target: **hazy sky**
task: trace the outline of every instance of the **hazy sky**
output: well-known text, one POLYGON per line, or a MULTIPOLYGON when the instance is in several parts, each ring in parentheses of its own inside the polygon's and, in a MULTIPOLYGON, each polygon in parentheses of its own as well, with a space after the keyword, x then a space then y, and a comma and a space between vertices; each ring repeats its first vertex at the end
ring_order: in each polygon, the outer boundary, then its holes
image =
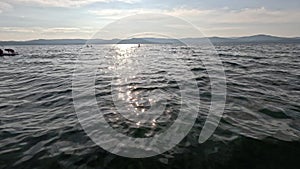
POLYGON ((93 34, 106 25, 123 17, 141 13, 153 13, 166 14, 182 18, 197 26, 206 36, 224 36, 228 37, 258 34, 268 34, 280 36, 287 36, 291 37, 295 36, 300 37, 300 0, 1 0, 0 5, 0 40, 15 40, 67 38, 90 38, 93 34))

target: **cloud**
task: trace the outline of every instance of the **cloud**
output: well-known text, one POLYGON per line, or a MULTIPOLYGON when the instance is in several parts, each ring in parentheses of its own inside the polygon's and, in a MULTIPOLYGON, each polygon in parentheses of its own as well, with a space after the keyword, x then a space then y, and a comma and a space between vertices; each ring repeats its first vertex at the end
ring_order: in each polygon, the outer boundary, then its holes
POLYGON ((186 19, 188 21, 201 28, 204 33, 209 35, 216 36, 239 36, 255 34, 263 33, 264 34, 270 34, 282 36, 299 36, 299 30, 296 29, 300 24, 299 17, 300 19, 300 11, 296 10, 271 10, 263 7, 259 8, 246 8, 237 10, 225 9, 227 8, 216 10, 199 10, 175 9, 166 13, 186 19))
POLYGON ((0 2, 0 13, 4 13, 2 12, 10 10, 13 8, 12 5, 11 5, 8 3, 4 2, 0 2))
POLYGON ((288 36, 292 36, 300 33, 296 29, 300 24, 299 17, 300 19, 300 12, 296 10, 272 10, 261 7, 259 8, 246 8, 237 10, 233 10, 228 8, 214 9, 205 10, 199 9, 176 8, 170 9, 147 9, 143 8, 133 9, 116 9, 94 10, 89 10, 88 12, 97 16, 101 19, 107 19, 113 21, 123 18, 123 17, 137 14, 150 13, 166 14, 167 15, 178 17, 191 23, 200 28, 206 35, 211 36, 238 36, 261 33, 279 35, 288 36))
POLYGON ((95 30, 93 28, 89 27, 84 27, 80 28, 76 27, 52 27, 48 28, 42 27, 0 27, 0 32, 7 32, 24 33, 76 33, 80 32, 93 33, 95 30))
POLYGON ((300 16, 300 12, 291 10, 269 10, 263 7, 259 8, 246 8, 238 10, 231 10, 226 8, 214 10, 182 9, 174 9, 165 13, 170 15, 175 16, 186 18, 190 20, 194 20, 213 23, 233 23, 231 24, 240 23, 278 23, 295 22, 299 22, 298 19, 300 16))
MULTIPOLYGON (((151 9, 147 8, 115 9, 89 10, 86 12, 95 16, 85 20, 85 25, 81 22, 70 22, 70 24, 61 24, 61 22, 54 22, 44 27, 0 27, 0 36, 4 39, 20 39, 20 37, 25 39, 40 38, 71 38, 76 37, 89 38, 94 33, 108 23, 112 22, 127 16, 138 14, 149 13, 166 14, 184 19, 198 27, 202 32, 208 36, 238 36, 262 33, 283 36, 299 36, 299 30, 297 29, 300 25, 299 16, 300 18, 300 12, 295 10, 272 10, 261 7, 262 8, 246 8, 237 10, 233 10, 228 8, 204 10, 198 9, 177 8, 169 9, 151 9)), ((7 9, 9 5, 4 5, 4 3, 0 3, 0 9, 7 9)), ((178 25, 174 24, 169 26, 172 28, 178 28, 178 25)), ((151 18, 140 18, 144 21, 151 18)), ((92 0, 89 1, 91 4, 92 0)))
POLYGON ((138 1, 139 0, 11 0, 12 2, 20 4, 23 3, 32 5, 36 4, 37 5, 53 7, 79 7, 90 4, 98 2, 108 3, 111 2, 117 2, 130 3, 134 3, 138 1))
POLYGON ((89 10, 88 12, 92 14, 96 15, 100 18, 103 19, 107 19, 114 20, 119 19, 124 17, 138 14, 149 13, 161 13, 162 11, 158 9, 144 9, 141 8, 137 9, 128 9, 124 10, 120 9, 113 9, 95 10, 89 10))
POLYGON ((299 22, 298 19, 300 16, 300 11, 290 11, 284 10, 286 11, 276 10, 268 10, 263 7, 260 8, 246 8, 238 10, 231 10, 227 8, 218 9, 210 10, 190 9, 182 8, 178 8, 166 10, 156 9, 123 9, 125 10, 119 9, 109 9, 94 11, 96 10, 89 10, 89 14, 90 13, 97 15, 104 18, 117 19, 127 16, 136 14, 145 13, 158 13, 165 14, 182 18, 193 21, 207 23, 233 23, 231 24, 240 23, 278 23, 295 22, 299 22))
POLYGON ((90 27, 80 27, 82 28, 74 27, 47 27, 49 28, 43 27, 0 27, 0 37, 4 40, 21 40, 42 39, 56 39, 71 38, 69 39, 76 38, 81 38, 88 39, 95 33, 95 29, 90 27))
POLYGON ((41 32, 46 34, 49 33, 87 33, 91 34, 95 32, 96 31, 92 28, 88 27, 77 28, 79 27, 56 27, 52 28, 43 28, 42 27, 41 32))

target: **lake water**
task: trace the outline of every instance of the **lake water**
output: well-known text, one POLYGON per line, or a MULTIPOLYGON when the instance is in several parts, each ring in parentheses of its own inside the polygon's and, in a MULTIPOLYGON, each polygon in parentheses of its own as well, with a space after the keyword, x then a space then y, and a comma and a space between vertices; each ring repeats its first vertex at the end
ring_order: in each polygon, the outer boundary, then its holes
POLYGON ((113 51, 111 45, 94 45, 89 48, 77 45, 53 46, 13 46, 21 55, 11 57, 0 57, 0 168, 52 168, 107 168, 111 169, 130 168, 176 168, 180 169, 209 168, 298 168, 300 153, 300 44, 246 44, 244 45, 216 45, 215 47, 224 66, 227 83, 227 96, 224 114, 216 131, 205 143, 199 144, 198 138, 208 113, 211 99, 210 82, 207 72, 202 61, 206 59, 208 51, 200 46, 186 47, 170 45, 143 45, 139 48, 135 45, 120 45, 119 52, 113 51), (117 131, 132 137, 150 137, 167 129, 177 117, 181 102, 178 85, 175 80, 168 78, 169 72, 176 72, 184 63, 194 77, 178 77, 184 79, 195 79, 199 88, 200 107, 197 119, 188 135, 176 146, 163 154, 152 157, 140 159, 121 157, 108 152, 97 145, 88 137, 78 120, 74 106, 72 92, 72 81, 75 65, 83 64, 79 57, 91 59, 95 59, 94 66, 97 70, 95 77, 95 95, 100 112, 104 114, 107 122, 117 131), (119 92, 121 98, 128 101, 128 105, 124 105, 124 110, 130 106, 134 108, 133 114, 149 110, 153 102, 166 104, 165 111, 155 119, 155 123, 141 122, 137 123, 124 117, 133 117, 125 112, 116 112, 111 97, 114 91, 119 92), (123 67, 116 72, 119 76, 126 71, 132 74, 125 80, 111 75, 112 66, 123 67), (149 99, 151 92, 155 96, 149 99), (115 86, 111 84, 113 78, 115 86), (120 57, 119 61, 113 60, 120 57))

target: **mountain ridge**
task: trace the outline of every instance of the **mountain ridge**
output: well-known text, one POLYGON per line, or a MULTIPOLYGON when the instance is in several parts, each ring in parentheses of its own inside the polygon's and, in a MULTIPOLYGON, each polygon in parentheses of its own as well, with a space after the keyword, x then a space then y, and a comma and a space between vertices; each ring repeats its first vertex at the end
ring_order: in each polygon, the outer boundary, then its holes
POLYGON ((0 41, 0 46, 9 45, 73 45, 96 44, 139 44, 137 43, 144 44, 194 44, 206 42, 210 42, 214 44, 222 43, 300 43, 300 38, 298 37, 291 38, 285 37, 281 37, 269 35, 261 34, 256 35, 237 37, 230 37, 232 38, 224 37, 219 37, 213 36, 215 37, 201 38, 184 38, 178 39, 156 38, 148 37, 142 38, 120 39, 113 39, 109 40, 101 39, 80 39, 76 38, 72 39, 39 39, 23 41, 0 41))

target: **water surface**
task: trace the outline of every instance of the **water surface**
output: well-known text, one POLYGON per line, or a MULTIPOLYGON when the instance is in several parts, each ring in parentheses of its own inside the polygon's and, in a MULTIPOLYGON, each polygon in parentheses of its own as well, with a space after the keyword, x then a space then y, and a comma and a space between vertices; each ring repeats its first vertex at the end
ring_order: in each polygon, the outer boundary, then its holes
MULTIPOLYGON (((298 162, 300 155, 300 46, 296 44, 248 44, 246 45, 223 45, 215 46, 223 63, 227 79, 227 97, 225 111, 219 126, 211 138, 203 144, 198 144, 198 138, 210 105, 210 82, 206 71, 201 59, 206 59, 208 51, 199 46, 187 47, 168 45, 146 45, 139 48, 135 46, 125 47, 125 51, 129 50, 139 58, 132 59, 133 54, 122 52, 112 56, 111 45, 95 45, 91 48, 73 45, 61 46, 17 46, 13 47, 22 55, 0 58, 0 168, 117 168, 258 168, 298 168, 298 162), (168 77, 168 74, 181 68, 181 64, 186 64, 197 80, 201 100, 201 104, 197 120, 188 136, 175 147, 164 154, 144 159, 133 159, 116 156, 97 146, 86 134, 78 121, 74 108, 72 94, 72 76, 79 54, 96 59, 100 61, 95 79, 96 98, 100 109, 105 115, 106 119, 115 130, 133 137, 150 137, 168 128, 176 118, 180 107, 180 90, 176 82, 168 77), (135 107, 133 114, 146 111, 154 104, 166 104, 166 108, 163 114, 158 117, 155 122, 137 123, 124 118, 132 115, 119 113, 115 111, 111 96, 114 90, 119 91, 121 99, 127 100, 129 104, 123 108, 135 107), (112 63, 121 65, 131 60, 131 67, 124 67, 119 73, 130 68, 139 69, 140 73, 127 79, 115 77, 113 90, 111 90, 111 69, 112 63), (119 56, 127 58, 118 61, 112 60, 119 56), (149 99, 152 92, 158 96, 149 99)), ((191 77, 179 77, 187 80, 191 77)))

